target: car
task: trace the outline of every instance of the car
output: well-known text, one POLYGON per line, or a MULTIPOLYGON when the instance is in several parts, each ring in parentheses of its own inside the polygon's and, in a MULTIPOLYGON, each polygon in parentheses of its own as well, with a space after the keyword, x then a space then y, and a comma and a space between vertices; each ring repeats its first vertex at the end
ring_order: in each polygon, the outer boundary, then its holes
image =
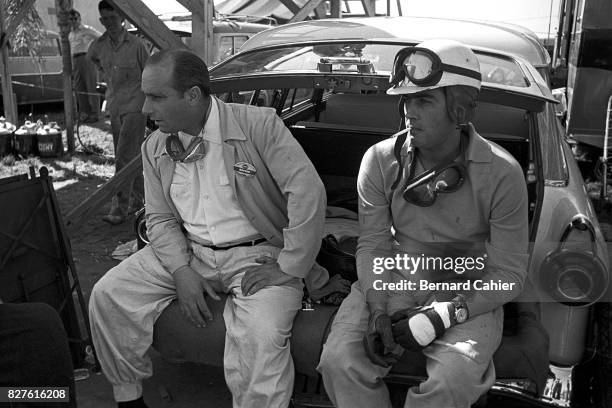
MULTIPOLYGON (((474 123, 480 134, 502 146, 517 159, 523 170, 528 193, 530 256, 526 289, 515 301, 505 306, 504 339, 494 358, 497 376, 496 384, 480 401, 493 407, 510 400, 509 406, 612 407, 612 386, 610 310, 611 289, 607 247, 592 203, 587 194, 583 180, 554 109, 555 100, 546 82, 547 54, 544 48, 508 26, 457 20, 397 17, 333 19, 294 23, 264 31, 245 43, 240 52, 210 69, 212 93, 225 102, 273 107, 313 162, 326 187, 328 205, 357 212, 356 177, 363 154, 370 146, 393 135, 399 127, 398 97, 385 94, 394 57, 400 49, 434 37, 458 40, 468 44, 479 57, 483 84, 474 123), (537 69, 532 61, 544 62, 537 69)), ((294 396, 294 406, 329 406, 315 370, 336 306, 307 303, 294 322, 292 352, 300 383, 294 396)), ((193 328, 181 315, 176 302, 167 307, 155 324, 154 348, 168 358, 222 366, 224 327, 222 319, 216 319, 204 329, 193 328)), ((424 379, 423 357, 411 355, 411 365, 400 361, 385 380, 397 392, 424 379)), ((210 302, 214 315, 221 315, 222 303, 210 302)), ((140 237, 146 240, 146 231, 140 228, 140 237)))
POLYGON ((15 50, 9 49, 9 69, 17 104, 21 105, 63 101, 62 58, 60 48, 60 38, 58 33, 45 29, 42 34, 42 39, 36 56, 32 56, 26 47, 15 50))

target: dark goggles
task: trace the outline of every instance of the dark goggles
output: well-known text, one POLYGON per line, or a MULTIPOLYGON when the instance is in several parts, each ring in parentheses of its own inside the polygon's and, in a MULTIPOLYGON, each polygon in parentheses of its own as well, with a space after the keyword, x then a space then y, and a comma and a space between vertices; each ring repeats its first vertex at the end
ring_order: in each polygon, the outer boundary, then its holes
POLYGON ((443 166, 438 166, 426 171, 410 180, 404 190, 403 195, 404 199, 408 202, 423 207, 427 207, 433 205, 436 200, 439 193, 452 193, 458 191, 465 181, 466 175, 466 170, 465 166, 459 163, 454 162, 443 166))
POLYGON ((407 78, 413 83, 418 86, 433 86, 440 82, 444 72, 452 73, 480 80, 482 79, 481 73, 476 71, 453 65, 443 63, 438 55, 427 48, 413 47, 408 47, 399 51, 395 58, 389 82, 396 86, 407 78))
POLYGON ((194 137, 187 148, 185 149, 177 134, 170 134, 166 140, 166 152, 174 162, 187 163, 194 162, 202 159, 205 155, 204 140, 200 137, 194 137))

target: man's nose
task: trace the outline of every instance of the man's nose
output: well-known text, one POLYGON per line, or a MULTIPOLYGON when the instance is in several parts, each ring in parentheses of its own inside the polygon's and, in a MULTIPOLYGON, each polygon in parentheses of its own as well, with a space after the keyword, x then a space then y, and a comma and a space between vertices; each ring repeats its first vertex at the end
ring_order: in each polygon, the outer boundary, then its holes
POLYGON ((145 100, 142 109, 142 113, 146 115, 152 113, 150 108, 149 105, 149 98, 145 98, 145 100))
POLYGON ((416 105, 415 104, 414 100, 410 99, 406 99, 404 102, 404 116, 408 119, 415 119, 417 115, 416 105))

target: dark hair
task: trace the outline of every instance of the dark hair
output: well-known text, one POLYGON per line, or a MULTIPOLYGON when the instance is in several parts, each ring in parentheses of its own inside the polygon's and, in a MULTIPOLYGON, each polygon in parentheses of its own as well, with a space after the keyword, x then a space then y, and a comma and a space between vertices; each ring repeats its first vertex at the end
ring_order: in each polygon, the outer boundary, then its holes
POLYGON ((164 63, 171 63, 172 71, 172 88, 182 93, 195 86, 199 88, 204 96, 208 96, 210 92, 209 84, 210 80, 207 66, 203 60, 193 52, 183 49, 165 49, 157 52, 150 57, 147 62, 146 66, 152 66, 164 63))
POLYGON ((114 11, 115 9, 110 3, 105 0, 101 0, 98 4, 98 10, 100 11, 104 9, 114 11))
POLYGON ((72 9, 69 11, 69 15, 72 17, 80 17, 80 13, 75 9, 72 9))
POLYGON ((479 90, 473 87, 464 85, 452 85, 444 88, 446 98, 447 110, 449 117, 459 126, 465 125, 473 119, 477 105, 479 90))

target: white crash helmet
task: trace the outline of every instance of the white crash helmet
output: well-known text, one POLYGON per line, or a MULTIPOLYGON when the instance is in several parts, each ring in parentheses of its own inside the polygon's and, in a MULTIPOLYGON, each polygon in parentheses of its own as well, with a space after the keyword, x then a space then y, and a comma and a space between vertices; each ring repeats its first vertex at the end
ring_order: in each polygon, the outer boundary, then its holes
POLYGON ((414 47, 408 47, 399 51, 395 58, 390 78, 392 87, 387 90, 387 94, 394 95, 409 94, 444 87, 456 85, 463 85, 473 87, 480 90, 481 86, 481 77, 479 61, 473 51, 468 47, 457 41, 441 39, 426 40, 414 47))

